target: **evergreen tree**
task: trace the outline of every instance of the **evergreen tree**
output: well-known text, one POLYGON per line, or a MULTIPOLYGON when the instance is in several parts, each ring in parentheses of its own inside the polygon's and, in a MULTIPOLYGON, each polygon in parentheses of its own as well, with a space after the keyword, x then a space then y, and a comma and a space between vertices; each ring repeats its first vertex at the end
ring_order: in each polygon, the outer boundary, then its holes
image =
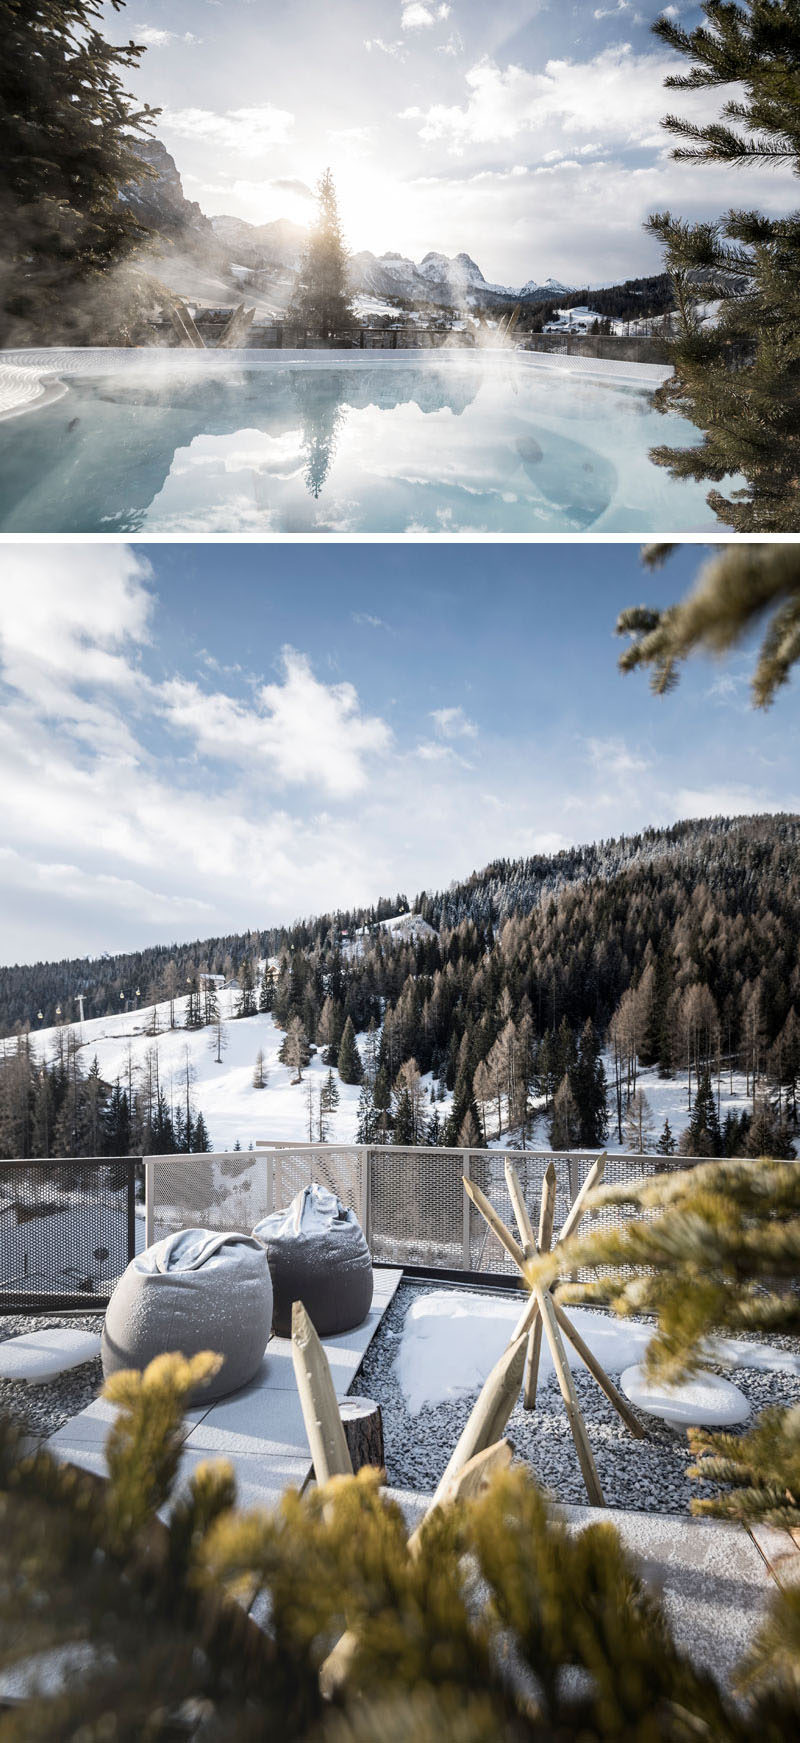
POLYGON ((347 252, 343 240, 332 173, 327 168, 318 185, 318 217, 310 234, 296 283, 288 319, 320 338, 326 339, 346 333, 354 324, 354 314, 349 292, 347 252))
POLYGON ((203 1025, 203 1013, 200 988, 196 972, 189 977, 185 1024, 186 1029, 197 1029, 203 1025))
POLYGON ((665 1118, 664 1126, 656 1144, 656 1153, 665 1156, 671 1156, 675 1153, 676 1147, 676 1143, 670 1125, 668 1118, 665 1118))
MULTIPOLYGON (((674 1383, 707 1364, 709 1342, 722 1329, 727 1333, 800 1334, 800 1297, 795 1286, 800 1269, 800 1169, 793 1163, 761 1157, 756 1160, 710 1161, 682 1171, 600 1189, 593 1197, 594 1205, 624 1207, 629 1215, 610 1228, 573 1237, 559 1252, 558 1260, 544 1259, 536 1265, 540 1283, 551 1281, 557 1267, 562 1276, 588 1270, 596 1273, 590 1282, 568 1287, 568 1297, 609 1302, 618 1314, 655 1314, 657 1323, 643 1359, 646 1374, 674 1383)), ((735 1492, 707 1501, 692 1500, 692 1511, 765 1519, 781 1525, 800 1526, 800 1411, 767 1412, 734 1449, 730 1438, 690 1430, 690 1443, 701 1458, 694 1475, 733 1484, 735 1492)))
MULTIPOLYGON (((435 1106, 427 1127, 425 1140, 427 1145, 433 1147, 439 1147, 443 1141, 442 1124, 438 1106, 435 1106)), ((479 1134, 478 1145, 482 1145, 482 1139, 479 1134)))
POLYGON ((602 1146, 608 1130, 606 1081, 600 1046, 591 1018, 587 1018, 581 1033, 577 1060, 568 1076, 578 1112, 580 1127, 580 1145, 587 1148, 598 1148, 602 1146))
MULTIPOLYGON (((104 7, 95 0, 1 0, 0 33, 3 44, 3 100, 0 123, 0 215, 3 233, 3 266, 0 281, 0 345, 86 342, 125 343, 125 321, 134 315, 137 298, 133 281, 124 291, 118 269, 147 236, 128 203, 118 199, 119 190, 149 173, 136 151, 149 132, 157 111, 137 106, 122 80, 137 69, 143 49, 131 43, 115 48, 103 35, 104 7)), ((110 0, 116 13, 124 0, 110 0)))
POLYGON ((252 963, 249 956, 245 956, 239 970, 238 981, 240 990, 235 1013, 236 1018, 245 1018, 255 1016, 257 1008, 255 990, 255 984, 252 963))
POLYGON ((200 1153, 207 1153, 211 1151, 211 1145, 202 1112, 198 1112, 193 1122, 190 1147, 193 1152, 200 1153))
POLYGON ((337 1068, 342 1082, 348 1084, 359 1084, 363 1078, 363 1068, 357 1045, 352 1018, 348 1016, 343 1031, 337 1059, 337 1068))
POLYGON ((321 1086, 320 1095, 321 1107, 324 1114, 331 1115, 335 1114, 340 1104, 340 1092, 332 1071, 330 1068, 321 1086))
MULTIPOLYGON (((675 374, 658 394, 658 404, 687 416, 704 434, 700 445, 691 449, 657 448, 652 456, 675 476, 722 481, 727 475, 744 473, 746 489, 725 495, 713 488, 707 499, 721 521, 741 532, 791 532, 800 529, 800 422, 796 414, 800 351, 800 216, 769 218, 753 211, 732 211, 718 223, 685 223, 667 212, 653 215, 648 226, 662 243, 675 290, 680 334, 670 350, 675 374), (695 310, 698 297, 722 296, 717 324, 705 324, 695 310)), ((690 32, 664 14, 653 27, 659 37, 691 63, 689 72, 666 80, 672 89, 727 89, 721 120, 702 126, 670 115, 663 125, 683 142, 672 156, 695 163, 760 164, 787 163, 800 172, 800 14, 794 0, 703 0, 704 23, 690 32)))
POLYGON ((252 1080, 252 1086, 258 1089, 262 1089, 267 1087, 267 1075, 263 1049, 257 1051, 252 1080))
POLYGON ((375 1116, 375 1126, 373 1134, 373 1141, 383 1143, 388 1142, 391 1102, 391 1088, 387 1068, 380 1064, 373 1089, 373 1105, 375 1116))
POLYGON ((685 1155, 699 1157, 717 1157, 721 1151, 721 1135, 715 1098, 709 1069, 706 1065, 701 1071, 687 1134, 682 1148, 685 1155))
POLYGON ((274 1011, 275 1001, 275 976, 271 965, 267 964, 260 983, 258 1003, 258 1010, 262 1015, 274 1011))
POLYGON ((357 1121, 356 1142, 360 1144, 369 1145, 376 1141, 378 1126, 378 1114, 374 1104, 373 1093, 366 1079, 361 1087, 357 1113, 357 1121))
MULTIPOLYGON (((766 618, 758 659, 751 683, 751 696, 756 707, 768 707, 781 687, 786 684, 800 655, 800 558, 795 544, 743 544, 716 548, 690 592, 679 602, 663 609, 641 606, 625 609, 617 619, 616 634, 628 637, 630 644, 618 660, 623 673, 641 666, 651 669, 651 688, 660 695, 676 687, 681 663, 693 652, 721 653, 736 648, 766 618)), ((643 553, 650 568, 659 566, 673 550, 672 546, 651 546, 643 553)))

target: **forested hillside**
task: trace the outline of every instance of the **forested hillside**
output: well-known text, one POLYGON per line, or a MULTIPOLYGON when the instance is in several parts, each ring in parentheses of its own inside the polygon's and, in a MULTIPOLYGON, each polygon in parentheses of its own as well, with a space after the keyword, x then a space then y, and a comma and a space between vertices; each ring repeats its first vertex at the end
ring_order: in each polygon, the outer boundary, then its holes
MULTIPOLYGON (((445 893, 423 893, 400 923, 386 923, 409 906, 401 896, 370 910, 327 916, 295 926, 124 957, 3 970, 1 999, 6 1031, 35 1031, 41 1022, 73 1019, 75 995, 84 994, 87 1017, 179 999, 191 1028, 215 1021, 205 974, 238 980, 240 1013, 269 1012, 286 1035, 287 1061, 300 1067, 314 1045, 344 1083, 361 1083, 359 1130, 365 1141, 480 1143, 512 1131, 525 1143, 544 1104, 557 1147, 600 1144, 611 1120, 619 1135, 637 1120, 637 1074, 642 1066, 687 1073, 692 1118, 681 1147, 702 1155, 758 1143, 760 1152, 786 1150, 797 1121, 797 1081, 800 1074, 800 818, 781 816, 693 823, 518 862, 498 861, 445 893), (719 1128, 720 1081, 735 1070, 744 1072, 753 1115, 719 1128), (450 1093, 445 1120, 420 1092, 419 1078, 428 1073, 450 1093)), ((19 1048, 7 1042, 8 1064, 19 1070, 19 1048)), ((148 1148, 149 1134, 137 1128, 137 1147, 148 1148)))

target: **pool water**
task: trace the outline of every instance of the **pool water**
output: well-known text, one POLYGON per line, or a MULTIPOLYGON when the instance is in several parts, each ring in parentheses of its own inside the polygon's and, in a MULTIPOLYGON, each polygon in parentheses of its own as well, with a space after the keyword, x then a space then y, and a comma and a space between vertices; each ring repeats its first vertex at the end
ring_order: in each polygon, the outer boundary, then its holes
POLYGON ((67 394, 40 410, 0 422, 0 530, 5 532, 300 533, 588 533, 705 531, 717 525, 698 483, 674 480, 649 460, 648 449, 660 443, 690 447, 698 438, 692 425, 653 410, 650 389, 528 366, 521 357, 457 356, 376 363, 229 365, 198 371, 170 365, 170 352, 152 364, 99 375, 71 374, 67 394))

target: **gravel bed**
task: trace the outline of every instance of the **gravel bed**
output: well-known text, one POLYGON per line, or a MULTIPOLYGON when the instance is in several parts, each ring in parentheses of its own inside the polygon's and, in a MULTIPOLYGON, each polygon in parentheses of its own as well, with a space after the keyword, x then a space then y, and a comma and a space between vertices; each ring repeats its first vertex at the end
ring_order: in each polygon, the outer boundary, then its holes
MULTIPOLYGON (((407 1310, 418 1296, 440 1291, 442 1284, 401 1284, 364 1359, 354 1386, 360 1394, 374 1398, 382 1407, 388 1484, 430 1494, 435 1488, 468 1417, 477 1394, 422 1409, 415 1417, 408 1414, 394 1367, 407 1310)), ((649 1438, 639 1441, 630 1434, 583 1366, 572 1373, 606 1502, 608 1507, 667 1514, 688 1513, 690 1496, 712 1495, 713 1486, 690 1481, 685 1474, 690 1457, 684 1432, 638 1412, 649 1438)), ((562 1504, 586 1504, 586 1494, 557 1382, 553 1375, 538 1386, 536 1410, 526 1413, 520 1399, 505 1430, 518 1456, 529 1463, 539 1484, 562 1504)), ((750 1401, 754 1414, 771 1404, 786 1405, 800 1401, 800 1377, 744 1368, 731 1369, 708 1363, 709 1369, 733 1380, 750 1401)), ((767 1340, 777 1346, 797 1350, 795 1341, 779 1336, 767 1340)))
MULTIPOLYGON (((99 1358, 66 1372, 53 1380, 35 1386, 19 1381, 0 1380, 0 1414, 11 1416, 31 1436, 39 1438, 50 1436, 93 1401, 102 1386, 101 1362, 99 1358)), ((23 1333, 62 1327, 101 1334, 104 1321, 104 1312, 61 1315, 55 1314, 0 1315, 0 1343, 23 1333)))

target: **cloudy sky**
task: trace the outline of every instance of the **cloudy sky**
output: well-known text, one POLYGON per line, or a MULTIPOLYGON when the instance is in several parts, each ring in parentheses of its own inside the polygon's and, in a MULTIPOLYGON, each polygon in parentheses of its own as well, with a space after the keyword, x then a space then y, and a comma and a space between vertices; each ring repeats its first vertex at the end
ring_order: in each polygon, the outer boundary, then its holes
POLYGON ((749 710, 746 653, 716 667, 696 661, 674 696, 654 699, 642 675, 619 676, 613 625, 622 606, 673 598, 695 571, 699 556, 687 547, 658 578, 641 572, 636 546, 156 545, 5 545, 0 601, 0 758, 3 816, 0 844, 0 963, 93 953, 264 925, 383 895, 443 887, 496 856, 547 851, 689 816, 800 808, 800 777, 792 747, 800 721, 797 684, 765 716, 749 710))
POLYGON ((746 172, 675 165, 658 121, 670 107, 693 116, 717 113, 717 98, 664 93, 663 76, 684 64, 653 39, 649 26, 663 9, 691 28, 700 9, 681 0, 664 8, 647 0, 409 0, 131 0, 125 13, 111 18, 109 33, 149 45, 135 82, 136 93, 164 111, 157 128, 182 172, 185 190, 208 214, 231 213, 260 223, 282 216, 304 223, 313 209, 308 194, 326 164, 335 173, 348 240, 353 249, 394 250, 420 258, 428 249, 472 254, 489 280, 517 285, 553 276, 578 285, 659 270, 659 249, 641 230, 648 212, 670 207, 688 217, 714 216, 737 204, 777 211, 790 209, 796 198, 788 170, 746 172))

